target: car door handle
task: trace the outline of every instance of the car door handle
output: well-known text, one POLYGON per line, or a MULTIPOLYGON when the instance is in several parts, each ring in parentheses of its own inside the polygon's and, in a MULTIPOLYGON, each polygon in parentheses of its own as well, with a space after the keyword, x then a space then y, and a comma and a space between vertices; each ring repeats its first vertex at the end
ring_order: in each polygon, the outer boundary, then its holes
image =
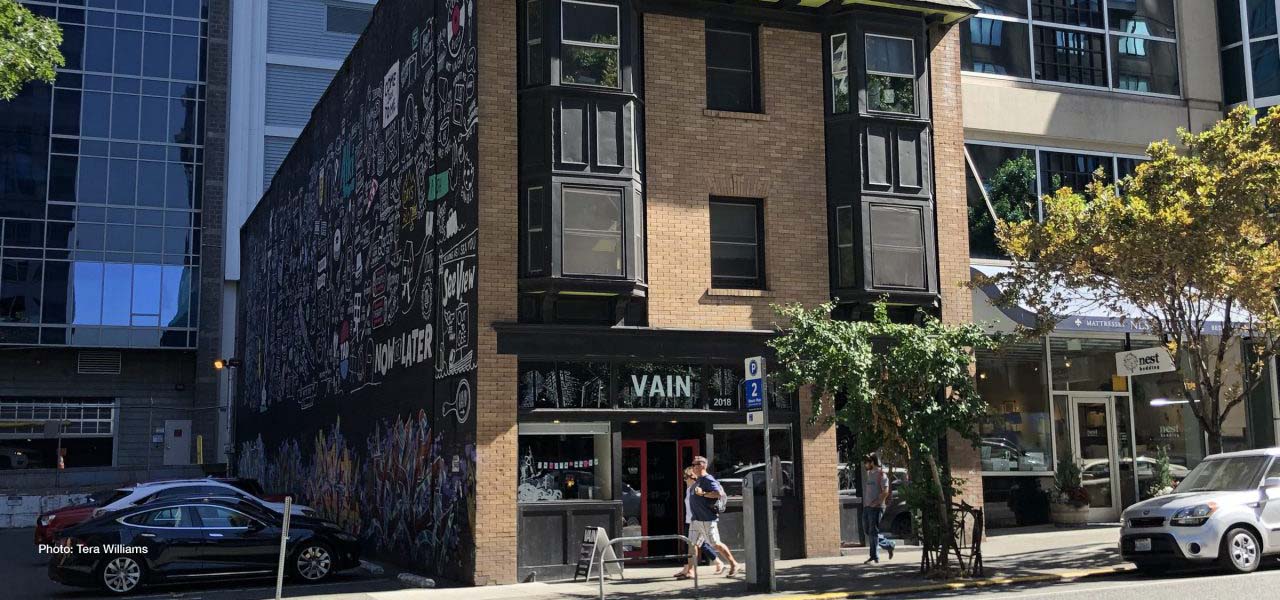
POLYGON ((219 538, 223 537, 223 534, 219 533, 208 533, 209 537, 219 538))
POLYGON ((157 534, 149 533, 140 533, 137 537, 155 538, 157 534))

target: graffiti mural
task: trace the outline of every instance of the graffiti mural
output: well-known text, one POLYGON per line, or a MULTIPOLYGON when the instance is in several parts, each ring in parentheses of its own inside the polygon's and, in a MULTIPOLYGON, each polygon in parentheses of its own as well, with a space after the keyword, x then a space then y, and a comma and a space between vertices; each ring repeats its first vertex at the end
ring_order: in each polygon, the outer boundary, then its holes
POLYGON ((475 426, 478 210, 475 0, 384 0, 377 5, 370 24, 314 110, 311 119, 242 230, 242 279, 240 284, 236 421, 238 475, 258 478, 272 492, 288 492, 362 538, 370 555, 419 571, 469 582, 474 570, 475 426))

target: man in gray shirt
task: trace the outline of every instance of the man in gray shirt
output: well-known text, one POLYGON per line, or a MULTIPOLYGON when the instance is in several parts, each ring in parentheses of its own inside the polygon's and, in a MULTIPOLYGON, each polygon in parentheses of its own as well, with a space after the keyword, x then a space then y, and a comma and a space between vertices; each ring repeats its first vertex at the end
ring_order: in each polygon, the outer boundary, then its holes
POLYGON ((889 479, 882 466, 879 458, 875 453, 865 456, 863 463, 864 469, 862 491, 863 508, 862 517, 863 531, 870 549, 870 556, 863 564, 879 562, 879 549, 883 548, 887 551, 889 559, 893 558, 895 546, 894 542, 883 537, 879 530, 879 524, 883 516, 890 494, 889 479))

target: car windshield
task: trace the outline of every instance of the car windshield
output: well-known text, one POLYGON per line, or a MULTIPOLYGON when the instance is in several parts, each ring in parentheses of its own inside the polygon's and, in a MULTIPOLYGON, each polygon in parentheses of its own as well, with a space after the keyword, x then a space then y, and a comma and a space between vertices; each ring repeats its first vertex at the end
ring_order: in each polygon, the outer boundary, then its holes
POLYGON ((1257 488, 1260 480, 1260 472, 1269 457, 1263 456, 1241 456, 1235 457, 1206 460, 1193 469, 1176 489, 1177 493, 1209 491, 1245 491, 1257 488))

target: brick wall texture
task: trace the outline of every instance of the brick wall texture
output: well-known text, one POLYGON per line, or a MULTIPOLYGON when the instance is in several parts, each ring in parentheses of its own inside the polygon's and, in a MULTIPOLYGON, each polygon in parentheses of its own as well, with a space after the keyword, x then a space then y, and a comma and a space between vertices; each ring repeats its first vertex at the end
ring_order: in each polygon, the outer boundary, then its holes
MULTIPOLYGON (((806 557, 839 556, 841 544, 839 521, 839 487, 836 427, 825 423, 823 418, 812 424, 808 422, 813 413, 811 388, 806 387, 799 392, 799 403, 801 415, 801 449, 803 469, 803 488, 801 492, 803 505, 804 549, 806 557)), ((835 410, 831 398, 825 398, 823 412, 829 416, 835 410)))
POLYGON ((819 303, 829 299, 825 173, 822 55, 820 34, 764 27, 759 34, 764 115, 717 115, 706 111, 705 42, 703 20, 648 14, 644 19, 646 124, 649 315, 650 326, 725 329, 771 328, 775 319, 770 303, 787 302, 819 303), (767 291, 745 295, 711 295, 709 201, 712 195, 763 199, 767 291))
POLYGON ((517 222, 517 140, 516 63, 516 4, 497 0, 479 2, 479 164, 484 165, 479 171, 479 293, 477 424, 477 479, 475 521, 476 566, 474 584, 481 585, 514 583, 516 579, 516 529, 517 433, 516 424, 517 372, 515 356, 498 354, 493 322, 516 320, 518 247, 517 222))
MULTIPOLYGON (((951 323, 967 323, 973 320, 972 294, 964 285, 969 279, 968 231, 961 87, 960 34, 964 27, 934 25, 930 30, 931 95, 934 123, 934 156, 939 277, 943 321, 951 323)), ((980 507, 983 498, 979 453, 972 445, 952 434, 948 440, 948 456, 953 476, 962 480, 961 499, 980 507)))

